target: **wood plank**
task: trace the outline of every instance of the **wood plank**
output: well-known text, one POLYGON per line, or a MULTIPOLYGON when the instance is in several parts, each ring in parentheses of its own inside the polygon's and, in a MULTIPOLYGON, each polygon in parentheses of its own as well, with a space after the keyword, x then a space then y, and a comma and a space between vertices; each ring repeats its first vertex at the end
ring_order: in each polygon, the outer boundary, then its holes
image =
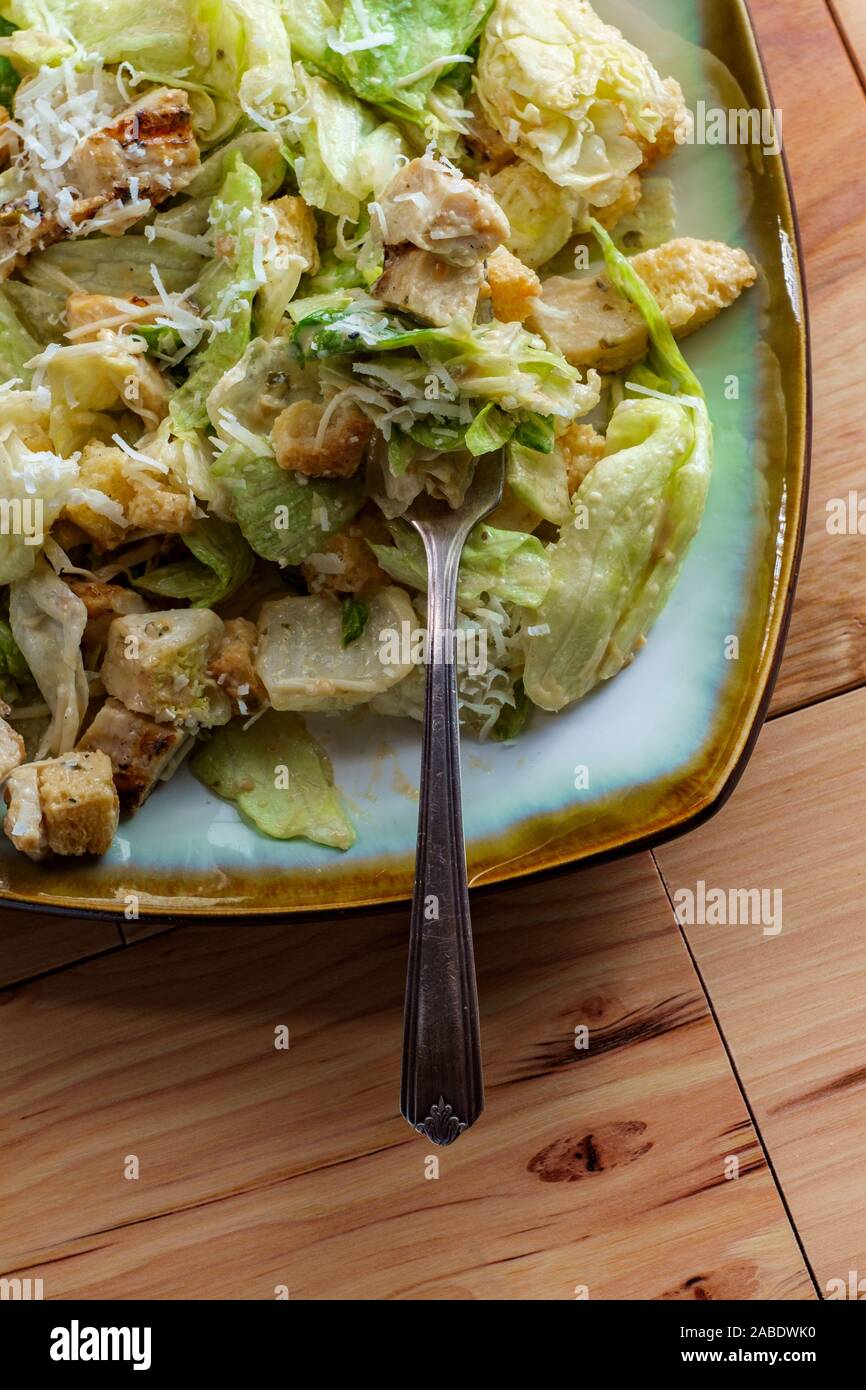
POLYGON ((831 11, 843 35, 850 54, 857 67, 862 82, 866 85, 866 10, 861 0, 828 0, 831 11))
POLYGON ((439 1178, 427 1179, 431 1149, 395 1115, 407 925, 403 914, 283 927, 187 927, 16 991, 6 1004, 0 1083, 0 1269, 44 1278, 46 1297, 271 1298, 280 1283, 295 1297, 317 1299, 573 1299, 578 1285, 595 1298, 810 1298, 815 1294, 650 857, 645 855, 621 865, 477 900, 476 916, 489 1106, 478 1127, 438 1157, 439 1178), (274 1029, 284 1023, 292 1031, 289 1051, 274 1050, 274 1029), (590 1050, 575 1050, 575 1027, 590 1026, 590 1050), (140 1178, 123 1179, 125 1156, 138 1155, 140 1178), (739 1159, 739 1179, 724 1177, 729 1155, 739 1159))
POLYGON ((758 888, 781 892, 782 931, 774 936, 753 925, 695 925, 684 927, 807 1252, 823 1289, 830 1278, 847 1278, 848 1270, 866 1271, 866 1212, 861 1197, 866 1131, 866 911, 863 894, 866 882, 862 843, 864 768, 866 764, 866 691, 858 691, 769 724, 742 784, 718 817, 690 836, 656 852, 670 894, 703 884, 725 890, 758 888))
POLYGON ((0 909, 0 988, 7 986, 45 972, 121 946, 122 940, 118 929, 113 923, 6 909, 0 909))
MULTIPOLYGON (((866 646, 861 639, 866 616, 866 574, 860 537, 827 534, 827 502, 861 486, 864 442, 860 325, 866 317, 866 184, 862 172, 862 151, 866 145, 866 105, 859 80, 824 0, 752 0, 751 6, 776 102, 783 112, 783 136, 792 173, 801 226, 812 321, 815 394, 813 474, 806 549, 790 637, 772 708, 778 712, 866 682, 866 646)), ((862 12, 861 0, 851 0, 851 9, 862 12)))

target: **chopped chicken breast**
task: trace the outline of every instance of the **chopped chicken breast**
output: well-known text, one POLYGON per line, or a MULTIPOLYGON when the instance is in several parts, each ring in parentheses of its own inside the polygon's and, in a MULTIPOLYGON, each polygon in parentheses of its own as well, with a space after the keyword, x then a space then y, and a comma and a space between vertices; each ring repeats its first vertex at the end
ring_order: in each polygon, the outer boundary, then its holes
POLYGON ((405 245, 396 249, 387 248, 384 272, 372 289, 372 295, 390 307, 404 311, 425 322, 438 326, 447 326, 458 315, 472 320, 484 279, 483 263, 465 267, 452 264, 428 252, 405 245))
POLYGON ((62 167, 67 184, 54 201, 34 189, 0 206, 0 279, 6 278, 27 255, 69 235, 86 233, 90 221, 103 233, 119 234, 149 210, 147 204, 155 205, 185 188, 199 170, 199 151, 192 128, 192 114, 187 92, 162 87, 153 89, 119 114, 109 125, 81 139, 62 167), (100 221, 96 215, 115 202, 121 216, 100 221), (134 204, 133 212, 125 218, 121 204, 134 204))
POLYGON ((408 242, 457 266, 471 267, 481 261, 508 237, 510 229, 506 218, 489 190, 426 154, 409 162, 393 177, 378 202, 384 222, 383 238, 387 245, 398 245, 408 242))
MULTIPOLYGON (((540 333, 574 365, 616 372, 642 359, 648 348, 648 333, 643 316, 601 276, 579 278, 554 277, 544 282, 528 323, 540 333)), ((683 337, 699 328, 737 300, 743 290, 754 283, 757 274, 747 252, 722 243, 682 238, 633 257, 631 264, 651 290, 676 337, 683 337)))
POLYGON ((17 849, 35 861, 43 859, 48 852, 48 842, 43 822, 39 790, 37 764, 29 763, 15 769, 9 775, 4 788, 7 809, 3 828, 6 835, 17 849))
POLYGON ((169 763, 187 737, 184 731, 172 725, 157 722, 146 715, 128 710, 118 699, 108 698, 78 743, 78 750, 85 752, 99 751, 109 758, 120 806, 125 811, 135 811, 144 803, 169 763))

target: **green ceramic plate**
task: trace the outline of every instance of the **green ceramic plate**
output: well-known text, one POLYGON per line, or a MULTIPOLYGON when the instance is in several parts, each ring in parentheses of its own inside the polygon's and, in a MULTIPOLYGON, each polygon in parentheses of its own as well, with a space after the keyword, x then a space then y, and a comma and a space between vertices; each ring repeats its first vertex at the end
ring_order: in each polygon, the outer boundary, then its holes
MULTIPOLYGON (((640 657, 616 679, 558 717, 535 716, 527 734, 511 747, 463 742, 464 802, 471 883, 490 884, 635 848, 681 832, 717 809, 742 771, 765 709, 781 651, 800 548, 807 477, 809 404, 807 328, 794 218, 782 159, 746 145, 684 145, 658 173, 675 181, 679 234, 714 238, 747 247, 761 271, 758 283, 735 307, 688 342, 685 350, 705 386, 715 424, 716 462, 707 515, 675 593, 640 657)), ((412 891, 420 727, 358 713, 317 724, 359 829, 356 846, 344 855, 300 841, 285 843, 265 839, 184 771, 122 826, 110 854, 96 862, 35 866, 5 845, 0 858, 0 891, 10 901, 43 909, 121 913, 133 894, 141 914, 254 915, 377 904, 404 898, 412 891)), ((643 0, 641 10, 621 0, 597 0, 598 11, 649 52, 659 69, 680 79, 691 110, 772 107, 742 0, 643 0)))

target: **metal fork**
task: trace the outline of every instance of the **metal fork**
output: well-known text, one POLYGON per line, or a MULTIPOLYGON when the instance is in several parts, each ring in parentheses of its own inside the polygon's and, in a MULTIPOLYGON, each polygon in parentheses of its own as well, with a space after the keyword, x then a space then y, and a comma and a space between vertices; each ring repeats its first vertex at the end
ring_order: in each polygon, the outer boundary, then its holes
POLYGON ((435 1145, 449 1145, 480 1116, 484 1104, 478 1010, 462 819, 459 735, 455 664, 456 597, 460 557, 470 530, 500 503, 503 489, 504 455, 502 451, 479 458, 472 483, 458 510, 425 495, 414 503, 406 517, 423 539, 428 569, 426 682, 416 866, 410 927, 401 1088, 401 1112, 409 1123, 435 1145))

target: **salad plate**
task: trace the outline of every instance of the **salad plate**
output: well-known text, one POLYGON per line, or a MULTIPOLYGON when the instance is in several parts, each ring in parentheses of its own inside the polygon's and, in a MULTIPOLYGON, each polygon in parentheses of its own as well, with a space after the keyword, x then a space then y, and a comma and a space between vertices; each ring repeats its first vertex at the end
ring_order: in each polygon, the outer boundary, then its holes
MULTIPOLYGON (((714 435, 714 460, 703 517, 665 607, 625 668, 557 711, 537 707, 516 737, 481 739, 467 727, 462 744, 464 815, 470 887, 483 888, 632 851, 688 830, 719 808, 743 771, 766 711, 783 648, 802 542, 808 475, 810 408, 807 317, 794 210, 779 138, 783 121, 774 110, 747 10, 741 0, 593 0, 593 10, 679 83, 690 120, 686 138, 650 172, 670 237, 707 239, 746 251, 757 273, 751 288, 682 345, 684 355, 706 400, 714 435)), ((105 854, 32 860, 4 839, 0 851, 0 896, 7 904, 49 911, 152 917, 256 918, 367 907, 406 900, 411 895, 417 815, 421 725, 389 713, 376 712, 359 703, 336 712, 304 707, 306 725, 330 765, 355 837, 348 845, 266 835, 225 791, 231 752, 217 765, 218 734, 187 764, 118 827, 105 854)), ((302 24, 326 25, 325 5, 289 4, 293 57, 312 41, 302 24)), ((21 29, 32 6, 0 3, 0 13, 21 29)), ((351 54, 375 56, 369 25, 351 54)), ((292 597, 271 602, 274 624, 292 611, 292 597)), ((74 34, 75 3, 53 5, 74 34)), ((133 2, 118 0, 118 32, 133 2)), ((527 11, 544 8, 554 0, 527 0, 527 11)), ((531 633, 547 638, 543 613, 531 633)), ((128 53, 127 78, 135 75, 136 54, 128 53)), ((190 96, 192 108, 209 98, 204 90, 190 96)), ((89 244, 84 236, 67 244, 78 252, 89 244)), ((304 155, 294 173, 303 190, 304 155)), ((153 0, 154 25, 166 0, 153 0)), ((599 246, 587 235, 596 267, 599 246)), ((335 53, 348 45, 334 35, 335 53)))

